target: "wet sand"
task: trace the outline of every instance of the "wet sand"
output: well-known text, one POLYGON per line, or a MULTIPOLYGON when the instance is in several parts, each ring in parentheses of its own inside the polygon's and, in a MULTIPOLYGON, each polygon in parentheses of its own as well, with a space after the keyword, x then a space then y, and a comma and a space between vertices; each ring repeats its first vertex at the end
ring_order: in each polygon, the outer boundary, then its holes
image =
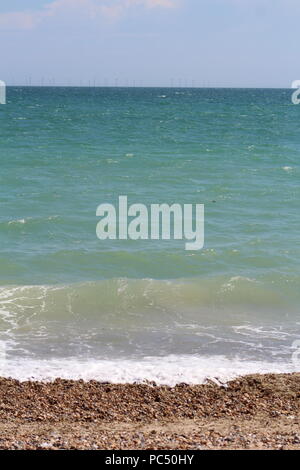
POLYGON ((300 374, 275 375, 257 375, 240 378, 221 386, 211 382, 204 385, 191 386, 182 384, 172 388, 153 384, 115 385, 96 382, 73 381, 59 379, 52 383, 24 382, 8 379, 0 379, 0 449, 184 449, 300 449, 300 374))

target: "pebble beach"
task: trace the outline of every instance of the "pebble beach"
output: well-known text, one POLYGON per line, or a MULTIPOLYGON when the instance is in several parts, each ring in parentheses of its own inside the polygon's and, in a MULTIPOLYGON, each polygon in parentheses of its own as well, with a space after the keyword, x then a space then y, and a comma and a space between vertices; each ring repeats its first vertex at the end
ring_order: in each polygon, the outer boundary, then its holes
POLYGON ((210 381, 203 385, 192 386, 181 384, 174 387, 158 386, 154 383, 120 385, 93 381, 89 382, 58 379, 48 383, 30 381, 24 382, 4 378, 0 379, 0 449, 27 450, 89 449, 96 450, 140 450, 144 449, 159 450, 177 449, 181 450, 234 449, 300 449, 300 374, 248 375, 222 385, 210 381))

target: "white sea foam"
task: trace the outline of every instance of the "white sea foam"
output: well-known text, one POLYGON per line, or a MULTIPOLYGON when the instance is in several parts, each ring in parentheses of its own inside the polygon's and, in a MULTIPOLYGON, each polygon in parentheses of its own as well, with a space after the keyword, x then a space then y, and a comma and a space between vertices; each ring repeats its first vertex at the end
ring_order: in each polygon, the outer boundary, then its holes
POLYGON ((28 221, 25 219, 21 219, 17 220, 12 220, 8 222, 8 225, 17 224, 24 224, 28 221))
POLYGON ((293 167, 287 166, 285 166, 281 168, 284 169, 282 170, 289 172, 293 170, 293 167))
POLYGON ((75 359, 71 360, 22 360, 8 361, 1 364, 0 373, 1 377, 12 377, 21 381, 30 380, 52 381, 57 378, 70 379, 97 380, 102 382, 121 383, 142 383, 146 381, 153 381, 159 384, 174 386, 179 383, 196 384, 204 383, 208 380, 212 380, 218 383, 225 383, 239 376, 257 373, 290 373, 299 371, 296 366, 291 363, 248 362, 237 359, 231 360, 221 356, 202 357, 190 356, 151 357, 140 360, 100 360, 80 361, 75 359))

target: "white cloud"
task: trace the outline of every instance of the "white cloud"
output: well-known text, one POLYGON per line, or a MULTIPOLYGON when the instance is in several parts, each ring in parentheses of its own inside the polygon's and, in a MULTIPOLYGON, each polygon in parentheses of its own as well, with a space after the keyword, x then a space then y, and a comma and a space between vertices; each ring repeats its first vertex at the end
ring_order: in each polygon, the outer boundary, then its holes
POLYGON ((67 16, 77 14, 81 17, 83 16, 92 19, 99 17, 117 18, 125 12, 125 11, 135 7, 141 7, 146 9, 161 8, 175 8, 180 0, 55 0, 45 5, 43 9, 29 11, 11 12, 0 14, 0 30, 28 30, 32 29, 44 20, 54 18, 58 16, 67 16))
POLYGON ((18 30, 20 29, 24 30, 31 29, 37 24, 38 24, 40 19, 38 13, 16 12, 10 12, 6 13, 0 14, 0 30, 9 30, 14 29, 18 30))

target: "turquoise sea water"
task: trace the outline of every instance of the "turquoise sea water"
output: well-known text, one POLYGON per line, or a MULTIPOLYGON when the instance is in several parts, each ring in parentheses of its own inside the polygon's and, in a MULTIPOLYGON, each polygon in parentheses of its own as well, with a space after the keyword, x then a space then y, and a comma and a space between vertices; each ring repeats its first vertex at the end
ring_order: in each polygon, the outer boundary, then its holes
POLYGON ((223 376, 250 371, 287 370, 298 368, 292 361, 293 342, 300 338, 299 302, 300 298, 299 239, 300 217, 299 157, 300 151, 300 107, 291 104, 291 90, 275 90, 119 88, 32 88, 8 88, 8 103, 0 108, 0 336, 2 348, 1 374, 20 378, 66 376, 119 381, 149 379, 169 383, 184 381, 197 382, 208 376, 223 376), (119 195, 127 195, 130 203, 205 204, 205 247, 199 252, 184 251, 184 241, 100 241, 96 236, 96 207, 103 202, 117 204, 119 195))

